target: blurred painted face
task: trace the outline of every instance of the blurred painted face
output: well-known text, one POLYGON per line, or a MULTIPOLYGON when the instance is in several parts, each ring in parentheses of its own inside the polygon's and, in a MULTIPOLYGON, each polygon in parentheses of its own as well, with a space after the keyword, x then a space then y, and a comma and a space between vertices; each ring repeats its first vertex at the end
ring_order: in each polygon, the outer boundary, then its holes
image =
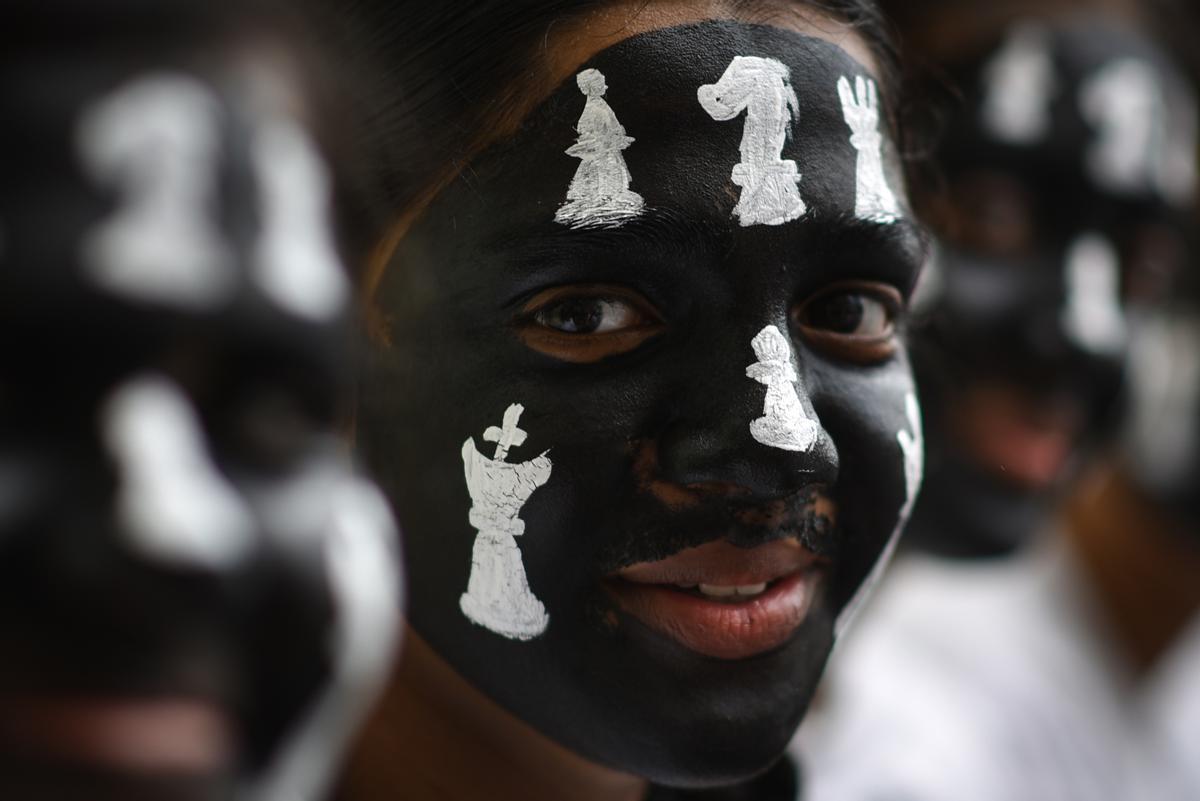
MULTIPOLYGON (((317 791, 389 656, 397 605, 389 516, 382 497, 351 471, 332 424, 345 380, 348 293, 326 220, 327 172, 300 121, 285 110, 298 87, 280 64, 240 60, 210 45, 181 47, 178 59, 162 56, 168 36, 138 46, 120 38, 120 52, 66 50, 53 25, 34 26, 11 50, 3 71, 5 119, 0 148, 19 155, 0 190, 0 322, 0 632, 0 796, 16 798, 222 798, 257 787, 295 797, 317 791), (220 70, 189 70, 199 52, 220 70)), ((97 9, 97 26, 114 20, 97 9)))
POLYGON ((931 428, 931 477, 919 516, 945 514, 937 526, 1004 546, 1032 532, 1047 496, 1070 476, 1089 443, 1112 432, 1128 342, 1128 317, 1160 296, 1171 272, 1180 268, 1184 250, 1180 219, 1194 185, 1195 112, 1189 94, 1160 53, 1137 32, 1096 21, 1074 19, 1055 23, 1028 22, 1009 29, 993 49, 957 71, 966 102, 950 125, 940 157, 948 185, 938 227, 942 239, 940 294, 918 367, 928 377, 927 408, 940 425, 931 428))
POLYGON ((1196 346, 1200 339, 1200 286, 1194 261, 1186 278, 1170 305, 1140 320, 1134 328, 1130 358, 1131 399, 1125 446, 1132 467, 1131 478, 1181 521, 1180 530, 1200 540, 1200 355, 1196 346))
POLYGON ((525 121, 518 134, 483 153, 432 205, 405 237, 378 291, 391 345, 375 353, 361 395, 358 440, 402 516, 413 573, 410 623, 454 669, 512 713, 588 758, 666 783, 693 784, 745 777, 777 759, 805 710, 841 617, 890 542, 919 482, 921 444, 907 359, 896 333, 920 262, 919 238, 907 216, 883 101, 872 72, 830 42, 772 27, 711 21, 637 35, 591 58, 525 121))

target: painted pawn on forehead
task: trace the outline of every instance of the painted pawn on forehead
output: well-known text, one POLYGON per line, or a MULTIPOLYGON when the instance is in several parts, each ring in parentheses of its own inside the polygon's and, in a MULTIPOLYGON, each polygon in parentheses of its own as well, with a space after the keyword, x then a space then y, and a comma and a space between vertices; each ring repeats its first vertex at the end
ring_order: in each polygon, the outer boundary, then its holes
POLYGON ((6 154, 0 193, 0 629, 0 797, 8 799, 316 799, 388 665, 398 606, 390 517, 383 497, 351 469, 333 423, 346 387, 350 293, 327 218, 331 177, 311 137, 313 105, 283 18, 251 4, 155 0, 89 4, 21 0, 0 9, 1 151, 6 154))
POLYGON ((917 491, 922 453, 918 412, 899 327, 923 254, 920 234, 908 215, 893 139, 888 54, 873 8, 864 3, 720 2, 420 5, 364 2, 330 16, 329 29, 346 43, 346 63, 360 57, 369 104, 359 152, 372 161, 393 226, 381 240, 366 288, 377 322, 356 419, 357 442, 402 518, 412 590, 404 661, 352 764, 340 797, 357 801, 407 796, 476 799, 795 798, 797 777, 780 756, 804 713, 838 628, 890 548, 917 491))
POLYGON ((1043 14, 996 27, 984 47, 964 31, 970 55, 940 55, 963 98, 948 124, 936 158, 946 186, 931 215, 943 244, 931 276, 931 324, 914 338, 914 360, 930 425, 929 478, 909 531, 912 543, 943 554, 977 556, 1009 552, 1036 531, 1088 456, 1110 437, 1118 418, 1129 318, 1157 300, 1182 259, 1184 220, 1195 182, 1196 110, 1190 90, 1161 49, 1135 27, 1116 18, 1043 14))

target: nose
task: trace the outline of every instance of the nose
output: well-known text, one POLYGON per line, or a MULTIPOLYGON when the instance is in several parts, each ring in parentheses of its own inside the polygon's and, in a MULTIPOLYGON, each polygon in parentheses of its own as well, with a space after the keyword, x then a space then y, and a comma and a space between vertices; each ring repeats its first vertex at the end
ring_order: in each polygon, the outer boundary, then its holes
POLYGON ((703 373, 677 399, 668 422, 658 439, 658 463, 661 479, 697 492, 720 492, 752 501, 767 502, 787 497, 810 485, 833 485, 838 474, 838 457, 833 441, 819 421, 798 369, 792 344, 777 326, 769 325, 758 332, 745 350, 733 349, 744 354, 740 360, 703 373))

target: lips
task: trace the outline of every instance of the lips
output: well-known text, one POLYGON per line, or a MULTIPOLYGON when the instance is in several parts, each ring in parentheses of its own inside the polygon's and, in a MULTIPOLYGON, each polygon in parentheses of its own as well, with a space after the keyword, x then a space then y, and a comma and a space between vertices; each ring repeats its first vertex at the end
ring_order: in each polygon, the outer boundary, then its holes
POLYGON ((0 700, 0 745, 7 753, 18 752, 135 775, 213 775, 232 769, 234 758, 232 724, 224 712, 214 703, 186 697, 149 698, 81 697, 29 697, 0 700))
POLYGON ((722 540, 683 550, 666 559, 635 564, 615 572, 604 583, 624 611, 654 630, 703 655, 719 659, 738 660, 761 654, 783 645, 802 624, 816 596, 827 563, 793 539, 781 539, 746 549, 722 540))

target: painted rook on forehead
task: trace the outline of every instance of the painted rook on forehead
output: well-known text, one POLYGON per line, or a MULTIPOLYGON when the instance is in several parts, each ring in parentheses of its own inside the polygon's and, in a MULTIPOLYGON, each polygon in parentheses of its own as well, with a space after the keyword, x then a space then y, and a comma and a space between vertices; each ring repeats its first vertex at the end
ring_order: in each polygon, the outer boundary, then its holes
POLYGON ((879 118, 876 85, 871 79, 857 76, 853 90, 847 77, 841 76, 837 86, 844 118, 852 133, 850 143, 858 153, 856 165, 856 216, 861 219, 882 223, 895 222, 899 217, 899 208, 895 196, 887 183, 882 160, 882 136, 878 129, 879 118))
POLYGON ((1049 110, 1051 98, 1057 87, 1054 64, 1049 51, 1047 32, 1037 25, 1021 25, 1014 29, 1001 49, 985 69, 986 95, 981 111, 985 129, 1002 142, 1020 145, 1031 145, 1044 138, 1050 129, 1049 110))
POLYGON ((628 135, 603 97, 607 89, 604 75, 596 69, 585 69, 576 76, 579 89, 587 98, 584 109, 577 123, 578 141, 564 152, 582 161, 567 191, 567 200, 557 211, 555 221, 573 228, 596 227, 613 227, 640 214, 644 207, 644 198, 630 189, 631 177, 621 152, 636 140, 628 135))
POLYGON ((505 637, 521 641, 533 639, 545 631, 549 618, 542 603, 530 589, 516 537, 524 533, 524 522, 517 516, 530 496, 549 479, 553 465, 544 453, 529 462, 511 463, 505 460, 510 450, 523 444, 527 435, 517 424, 525 408, 519 404, 511 404, 504 413, 502 428, 490 427, 484 433, 484 440, 497 443, 494 458, 489 459, 478 452, 472 437, 463 442, 462 453, 467 487, 472 500, 469 522, 479 532, 473 544, 472 563, 467 590, 460 598, 460 609, 469 620, 505 637))
POLYGON ((798 100, 790 82, 790 69, 777 59, 736 56, 716 83, 701 86, 697 92, 699 103, 712 118, 718 121, 731 120, 745 110, 746 118, 740 147, 741 161, 733 167, 732 182, 743 189, 733 212, 742 226, 782 224, 799 218, 806 212, 806 206, 799 193, 800 174, 794 161, 782 159, 782 152, 791 130, 791 124, 798 114, 798 100))
POLYGON ((751 344, 758 361, 746 368, 746 376, 766 385, 764 415, 750 422, 751 437, 762 444, 788 451, 808 452, 817 440, 818 424, 806 415, 794 385, 798 378, 791 361, 791 350, 786 339, 776 326, 767 326, 754 337, 751 344))

